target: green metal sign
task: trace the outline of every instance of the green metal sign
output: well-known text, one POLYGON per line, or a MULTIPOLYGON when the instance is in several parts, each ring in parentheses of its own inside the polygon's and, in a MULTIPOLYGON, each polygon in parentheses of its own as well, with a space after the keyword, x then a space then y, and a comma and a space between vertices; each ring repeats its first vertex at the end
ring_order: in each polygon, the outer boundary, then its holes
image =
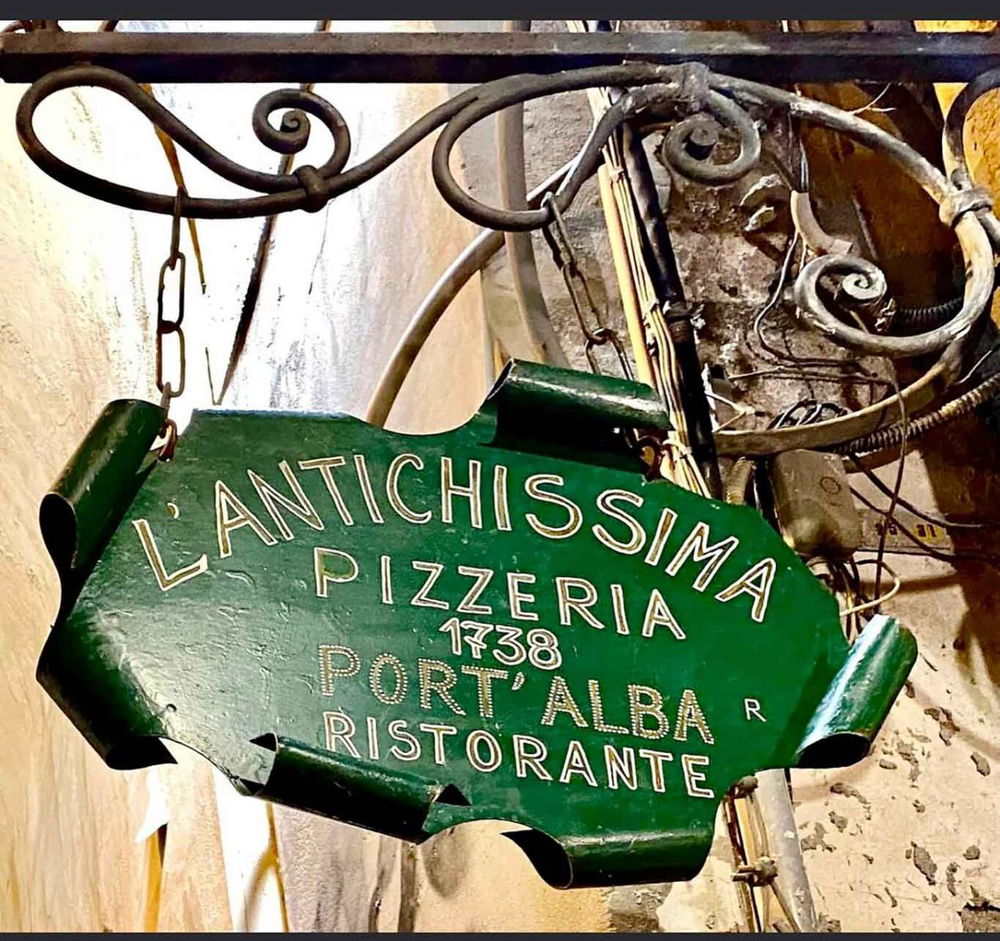
POLYGON ((663 481, 648 481, 620 431, 667 427, 659 402, 644 386, 517 363, 468 425, 422 438, 391 433, 346 416, 211 411, 195 415, 171 462, 157 462, 149 451, 164 417, 158 406, 123 400, 108 406, 42 506, 42 531, 63 579, 63 604, 39 664, 39 680, 110 766, 125 769, 171 760, 160 739, 184 743, 216 763, 240 790, 417 842, 464 821, 492 818, 526 825, 510 834, 553 886, 690 879, 705 862, 719 800, 733 782, 764 767, 845 765, 864 756, 916 657, 913 637, 889 618, 873 618, 853 648, 844 642, 835 601, 755 510, 708 500, 663 481))

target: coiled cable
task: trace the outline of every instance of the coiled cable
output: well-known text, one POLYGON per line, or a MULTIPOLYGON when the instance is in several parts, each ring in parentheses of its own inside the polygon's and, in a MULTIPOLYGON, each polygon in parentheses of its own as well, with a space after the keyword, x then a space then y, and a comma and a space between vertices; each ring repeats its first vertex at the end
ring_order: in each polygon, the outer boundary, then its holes
POLYGON ((964 297, 959 296, 937 304, 920 307, 897 307, 893 320, 893 325, 911 328, 922 328, 938 326, 946 322, 956 315, 963 305, 964 297))
MULTIPOLYGON (((918 418, 910 420, 906 432, 907 439, 916 439, 935 429, 967 415, 994 397, 1000 390, 1000 373, 996 373, 977 386, 934 410, 918 418)), ((838 453, 869 453, 899 446, 903 439, 903 423, 899 422, 850 441, 834 446, 833 450, 838 453)))

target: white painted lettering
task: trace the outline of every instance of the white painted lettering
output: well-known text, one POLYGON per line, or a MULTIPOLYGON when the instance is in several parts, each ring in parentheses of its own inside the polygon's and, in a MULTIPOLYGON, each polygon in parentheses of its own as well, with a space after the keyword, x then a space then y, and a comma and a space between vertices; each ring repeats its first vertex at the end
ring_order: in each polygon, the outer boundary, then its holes
POLYGON ((360 659, 354 650, 346 646, 340 645, 319 645, 320 687, 322 696, 332 696, 334 692, 334 679, 340 677, 351 677, 358 674, 360 667, 360 659), (347 660, 345 664, 338 666, 333 663, 335 657, 341 657, 347 660))
POLYGON ((582 525, 583 519, 582 513, 578 505, 564 496, 544 490, 542 486, 546 484, 561 487, 565 484, 563 477, 552 474, 536 474, 528 477, 525 483, 525 491, 531 497, 542 502, 560 506, 567 511, 567 522, 560 526, 550 526, 543 523, 534 513, 527 513, 524 518, 535 531, 546 538, 557 539, 567 538, 578 532, 582 525))
POLYGON ((512 737, 515 767, 515 773, 518 778, 525 778, 529 769, 541 780, 552 781, 551 776, 542 763, 546 759, 548 752, 547 746, 539 739, 526 735, 514 734, 512 737))
POLYGON ((654 566, 659 563, 664 548, 678 515, 670 508, 663 508, 655 531, 644 560, 646 564, 654 566))
POLYGON ((374 696, 381 702, 388 705, 395 705, 402 701, 405 696, 408 686, 408 677, 402 662, 397 656, 389 653, 382 653, 373 660, 369 673, 369 686, 374 696), (394 676, 394 684, 392 692, 388 692, 383 684, 383 674, 386 667, 390 669, 394 676))
POLYGON ((666 572, 672 576, 676 575, 689 556, 693 562, 706 562, 692 585, 698 591, 704 591, 721 566, 738 545, 737 537, 730 536, 712 545, 708 545, 709 527, 705 522, 699 522, 694 527, 666 568, 666 572))
POLYGON ((630 747, 623 747, 620 751, 613 746, 607 744, 603 746, 607 784, 610 789, 618 789, 619 781, 631 790, 636 790, 638 786, 635 751, 630 747))
POLYGON ((590 700, 593 724, 593 728, 598 731, 619 734, 628 734, 629 729, 623 726, 617 726, 605 722, 603 705, 600 688, 599 681, 591 678, 588 682, 588 691, 590 700))
POLYGON ((390 605, 394 604, 393 598, 392 581, 392 561, 390 556, 386 555, 380 555, 380 564, 381 598, 383 604, 390 605))
POLYGON ((557 675, 552 677, 545 707, 540 721, 541 725, 550 726, 554 725, 556 713, 564 713, 570 716, 576 725, 581 728, 588 727, 585 718, 570 692, 565 680, 557 675))
POLYGON ((447 601, 432 598, 428 595, 445 567, 441 564, 434 562, 426 562, 415 560, 410 563, 413 570, 429 573, 423 585, 411 599, 410 604, 414 606, 421 606, 447 610, 449 606, 447 601))
POLYGON ((349 553, 339 550, 322 547, 315 547, 313 552, 315 585, 316 596, 322 598, 328 597, 328 583, 347 583, 353 581, 359 574, 358 562, 349 553))
POLYGON ((608 516, 624 524, 628 529, 630 538, 626 541, 614 538, 602 524, 592 525, 592 531, 599 542, 618 553, 629 555, 641 552, 646 540, 646 535, 641 525, 631 514, 615 505, 616 501, 622 501, 640 508, 644 502, 642 497, 630 491, 615 489, 609 489, 602 492, 596 500, 596 506, 608 516))
POLYGON ((465 711, 455 700, 450 691, 456 685, 457 677, 451 666, 441 661, 430 659, 418 658, 419 692, 420 705, 423 709, 432 709, 431 694, 435 692, 454 714, 465 716, 465 711), (440 674, 441 678, 435 679, 433 674, 440 674))
POLYGON ((761 704, 758 699, 747 697, 744 701, 746 720, 750 722, 751 718, 755 718, 762 722, 767 721, 761 712, 761 704))
POLYGON ((299 461, 298 465, 301 470, 318 469, 332 501, 343 523, 348 526, 354 525, 353 517, 346 504, 333 477, 331 468, 345 466, 346 460, 342 455, 323 458, 299 461))
POLYGON ((645 614, 641 633, 643 637, 652 637, 655 630, 661 626, 667 626, 673 636, 680 640, 684 640, 687 636, 676 620, 659 589, 653 589, 650 595, 645 614))
POLYGON ((137 532, 143 549, 161 591, 166 591, 208 570, 208 557, 205 553, 195 562, 180 568, 171 573, 167 572, 157 545, 151 531, 147 520, 143 519, 131 521, 137 532))
POLYGON ((659 691, 651 687, 630 683, 627 688, 629 705, 630 722, 632 734, 646 739, 655 740, 665 737, 669 731, 668 721, 663 711, 663 698, 659 691), (647 715, 655 720, 656 728, 648 728, 645 723, 647 715))
POLYGON ((389 753, 398 760, 407 761, 413 761, 419 759, 422 750, 419 740, 407 731, 408 723, 404 720, 393 720, 388 724, 387 729, 389 736, 395 741, 409 745, 409 749, 405 751, 394 745, 389 748, 389 753))
POLYGON ((759 624, 764 620, 776 570, 776 564, 773 558, 766 558, 757 563, 736 581, 715 596, 717 601, 728 602, 742 593, 750 594, 753 599, 751 610, 751 618, 759 624))
POLYGON ((354 722, 349 716, 342 712, 327 711, 323 713, 326 738, 326 746, 329 751, 337 752, 337 743, 340 742, 346 752, 356 758, 361 758, 360 754, 353 742, 353 737, 356 732, 356 727, 354 722))
POLYGON ((492 734, 484 730, 473 730, 466 739, 466 753, 470 764, 477 770, 481 772, 494 772, 502 762, 502 754, 499 743, 492 734), (480 748, 484 743, 487 747, 488 757, 483 757, 480 748))
POLYGON ((267 530, 256 516, 235 495, 220 479, 215 482, 215 505, 217 538, 220 558, 228 558, 232 553, 230 533, 245 526, 249 526, 258 538, 267 546, 277 545, 277 539, 267 530), (231 509, 235 510, 235 516, 230 513, 231 509))
POLYGON ((708 756, 692 755, 686 754, 681 756, 682 765, 687 793, 689 796, 710 799, 715 798, 715 793, 712 789, 700 786, 700 783, 706 780, 706 774, 694 770, 695 767, 709 766, 710 760, 708 756))
POLYGON ((666 792, 663 764, 674 759, 672 753, 648 749, 638 749, 639 756, 648 760, 650 766, 651 782, 654 791, 658 793, 666 792))
POLYGON ((507 680, 510 673, 506 670, 469 665, 461 665, 461 673, 468 675, 475 676, 477 681, 478 714, 483 718, 493 718, 493 711, 492 680, 497 679, 507 680))
POLYGON ((259 497, 269 513, 283 538, 287 541, 293 540, 294 535, 281 511, 281 507, 316 531, 324 530, 324 523, 309 500, 287 461, 283 460, 277 465, 285 478, 294 496, 294 500, 283 494, 252 470, 247 469, 247 474, 259 497))
POLYGON ((456 727, 447 725, 426 723, 421 723, 418 727, 420 731, 430 733, 433 737, 433 745, 434 763, 438 765, 445 765, 444 738, 447 735, 455 735, 458 731, 456 727))
POLYGON ((377 719, 370 716, 366 718, 366 724, 368 739, 368 755, 370 759, 375 760, 380 759, 379 737, 377 719))
POLYGON ((556 586, 560 624, 564 626, 571 626, 571 612, 575 611, 587 624, 597 629, 604 629, 604 624, 593 615, 589 610, 598 600, 598 594, 594 585, 585 579, 572 577, 556 577, 556 586), (579 595, 571 594, 571 589, 578 589, 583 593, 579 595))
POLYGON ((453 514, 452 499, 457 496, 470 499, 470 518, 471 526, 476 529, 482 529, 481 472, 481 462, 477 460, 468 460, 469 484, 464 486, 455 484, 453 465, 451 457, 443 456, 441 460, 441 518, 444 523, 453 523, 453 514))
POLYGON ((540 618, 537 613, 524 610, 523 605, 535 603, 535 595, 529 592, 522 591, 519 586, 523 584, 535 584, 536 576, 528 573, 510 572, 507 575, 508 597, 511 618, 516 619, 536 621, 540 618))
POLYGON ((497 529, 503 531, 511 531, 512 527, 510 517, 508 499, 508 467, 499 464, 494 467, 493 487, 494 497, 494 512, 497 529))
POLYGON ((492 569, 461 565, 457 569, 458 573, 475 579, 473 584, 455 610, 460 613, 471 614, 492 614, 492 606, 478 603, 478 599, 495 574, 492 569))
POLYGON ((426 524, 431 518, 433 513, 429 510, 419 512, 412 510, 401 498, 398 486, 400 473, 405 466, 410 465, 421 471, 424 467, 424 461, 417 455, 409 453, 405 453, 396 456, 390 464, 387 472, 386 483, 387 497, 392 508, 402 519, 415 524, 426 524))
POLYGON ((568 744, 564 762, 559 779, 560 783, 569 783, 573 774, 580 774, 590 787, 598 786, 585 751, 581 743, 576 740, 571 740, 568 744))
POLYGON ((354 454, 354 460, 355 466, 364 501, 372 522, 379 524, 384 523, 384 519, 376 502, 365 459, 362 454, 354 454))
POLYGON ((694 725, 706 744, 714 744, 714 738, 694 691, 690 689, 684 689, 680 699, 674 733, 674 740, 679 741, 687 741, 688 725, 694 725))

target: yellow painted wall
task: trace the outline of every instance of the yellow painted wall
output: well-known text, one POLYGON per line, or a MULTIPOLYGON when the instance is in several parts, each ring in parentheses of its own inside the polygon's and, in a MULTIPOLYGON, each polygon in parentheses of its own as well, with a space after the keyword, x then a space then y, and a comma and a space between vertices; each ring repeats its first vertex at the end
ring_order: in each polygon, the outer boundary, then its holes
MULTIPOLYGON (((1000 203, 1000 92, 993 92, 981 99, 971 111, 967 118, 965 135, 966 151, 969 166, 975 180, 990 189, 995 199, 1000 203)), ((997 28, 997 21, 987 20, 954 21, 938 20, 916 20, 915 24, 917 29, 924 32, 965 32, 974 31, 989 32, 997 28)), ((949 107, 964 86, 960 83, 939 83, 935 88, 943 111, 946 115, 949 107)))
MULTIPOLYGON (((974 181, 988 188, 1000 208, 1000 91, 994 91, 980 98, 967 116, 964 137, 966 158, 974 181)), ((948 21, 944 20, 915 20, 916 30, 924 32, 989 32, 997 29, 998 21, 988 20, 948 21)), ((937 83, 935 89, 943 114, 947 115, 949 108, 963 87, 963 83, 937 83)), ((992 314, 994 321, 1000 324, 1000 295, 993 297, 992 314)))

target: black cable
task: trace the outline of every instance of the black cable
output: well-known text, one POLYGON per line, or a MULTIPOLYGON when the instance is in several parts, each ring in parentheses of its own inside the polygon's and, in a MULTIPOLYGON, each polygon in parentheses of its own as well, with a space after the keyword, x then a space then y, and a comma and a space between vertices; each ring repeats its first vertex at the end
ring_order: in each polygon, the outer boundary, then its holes
MULTIPOLYGON (((979 385, 913 421, 908 430, 908 437, 912 440, 954 420, 969 414, 976 408, 993 398, 1000 390, 1000 373, 996 373, 979 385)), ((884 450, 899 444, 902 439, 902 428, 900 422, 831 447, 838 453, 869 453, 884 450)))
MULTIPOLYGON (((944 528, 959 529, 979 529, 1000 526, 1000 521, 976 522, 963 522, 951 521, 922 510, 906 500, 901 496, 897 496, 897 503, 912 514, 928 523, 944 528)), ((856 454, 845 455, 853 462, 859 471, 863 474, 886 496, 891 496, 891 490, 877 475, 863 465, 856 454)))
POLYGON ((849 570, 850 580, 849 584, 854 595, 863 603, 870 600, 865 594, 863 588, 860 570, 856 560, 852 555, 845 564, 845 570, 849 570))
POLYGON ((880 598, 881 577, 884 561, 885 545, 888 533, 888 526, 893 520, 893 516, 898 500, 905 468, 906 450, 906 444, 909 428, 909 420, 908 413, 894 368, 890 362, 890 376, 899 405, 901 418, 900 450, 896 476, 888 508, 885 513, 885 524, 881 532, 876 557, 876 570, 874 588, 874 598, 880 598))
MULTIPOLYGON (((943 561, 951 561, 959 559, 983 561, 992 564, 996 564, 997 560, 995 556, 985 553, 978 553, 961 551, 947 552, 933 547, 915 534, 897 519, 893 518, 892 523, 906 538, 917 546, 928 555, 943 561)), ((886 511, 875 504, 855 488, 851 486, 851 490, 855 497, 871 510, 884 515, 886 511)))
POLYGON ((768 427, 772 429, 784 427, 787 425, 802 426, 823 420, 823 415, 826 410, 832 411, 834 416, 848 414, 848 409, 838 403, 830 401, 821 401, 811 398, 804 398, 794 403, 772 420, 768 427), (801 418, 793 418, 796 412, 803 408, 809 409, 801 418))
POLYGON ((937 304, 919 307, 898 307, 892 319, 892 326, 918 327, 937 326, 951 319, 961 309, 965 297, 961 295, 937 304))
MULTIPOLYGON (((964 301, 964 293, 945 301, 930 305, 913 307, 898 306, 892 319, 893 328, 900 326, 924 329, 928 327, 939 326, 954 317, 962 308, 964 301)), ((999 268, 995 275, 1000 273, 999 268)))

